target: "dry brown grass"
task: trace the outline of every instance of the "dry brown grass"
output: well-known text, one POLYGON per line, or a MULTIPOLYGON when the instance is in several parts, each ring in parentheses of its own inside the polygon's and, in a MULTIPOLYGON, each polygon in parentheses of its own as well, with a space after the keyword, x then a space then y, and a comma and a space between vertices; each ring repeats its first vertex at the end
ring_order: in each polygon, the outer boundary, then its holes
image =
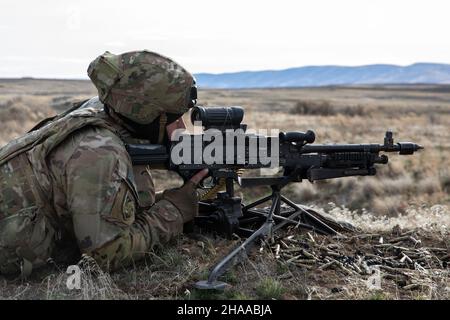
MULTIPOLYGON (((312 234, 312 237, 293 229, 277 236, 273 244, 265 244, 244 263, 227 273, 223 278, 230 286, 223 292, 204 292, 193 288, 194 282, 207 278, 207 269, 238 242, 196 235, 183 235, 167 247, 150 253, 147 259, 131 267, 110 274, 102 272, 92 263, 79 263, 82 268, 81 290, 68 290, 65 284, 68 277, 64 269, 49 268, 41 271, 25 282, 18 280, 0 280, 0 299, 210 299, 450 299, 450 276, 448 252, 450 247, 449 230, 441 225, 443 217, 447 216, 447 227, 449 211, 444 207, 424 208, 409 212, 406 216, 394 218, 375 217, 369 213, 359 214, 345 209, 334 207, 331 214, 365 229, 365 234, 350 235, 346 238, 333 238, 312 234), (370 273, 359 274, 340 268, 319 268, 320 264, 314 263, 303 265, 293 263, 277 256, 274 249, 277 245, 297 241, 299 247, 318 254, 323 246, 330 245, 346 259, 353 260, 375 252, 381 238, 386 244, 398 237, 398 233, 406 232, 411 226, 414 230, 413 237, 423 242, 417 245, 405 242, 398 246, 423 250, 431 247, 447 249, 447 253, 441 252, 441 257, 447 254, 446 260, 440 262, 445 267, 427 266, 412 266, 393 270, 389 267, 382 273, 381 290, 370 289, 367 285, 370 273)), ((382 256, 392 258, 399 263, 402 255, 386 251, 382 256)))
MULTIPOLYGON (((425 150, 413 156, 391 156, 389 164, 380 169, 376 177, 346 178, 312 184, 305 182, 289 186, 285 193, 296 201, 315 206, 342 220, 349 221, 367 232, 382 232, 387 238, 396 224, 407 230, 424 230, 427 241, 449 248, 450 213, 448 207, 450 200, 450 86, 397 86, 397 87, 321 88, 259 90, 209 90, 200 92, 200 105, 243 105, 246 111, 244 121, 252 128, 291 130, 315 130, 318 143, 340 142, 344 143, 381 142, 387 129, 393 130, 397 139, 415 141, 425 146, 425 150)), ((188 299, 205 298, 262 298, 273 297, 287 299, 449 299, 449 268, 432 270, 425 274, 419 270, 412 270, 412 279, 422 284, 413 290, 405 289, 388 279, 380 293, 367 290, 364 277, 344 275, 336 270, 313 272, 307 269, 285 265, 270 255, 256 255, 247 263, 226 275, 227 280, 234 286, 222 294, 207 294, 191 289, 196 280, 205 278, 207 268, 233 246, 232 242, 206 237, 181 236, 174 245, 151 254, 146 261, 126 270, 101 276, 86 269, 84 275, 85 290, 69 291, 64 287, 66 278, 65 270, 44 270, 26 282, 6 280, 0 277, 0 298, 7 299, 143 299, 166 298, 188 299)), ((29 130, 38 120, 66 109, 73 100, 80 100, 94 95, 95 91, 88 81, 69 81, 1 80, 0 85, 0 117, 2 121, 0 146, 29 130)), ((155 170, 154 175, 159 188, 174 187, 182 182, 173 174, 155 170)), ((263 189, 239 190, 248 200, 268 192, 263 189)), ((358 250, 349 246, 348 250, 358 250)))
POLYGON ((71 106, 72 101, 82 100, 96 94, 93 87, 88 81, 60 81, 54 80, 38 81, 29 79, 19 80, 0 80, 0 118, 2 125, 0 132, 0 145, 3 145, 24 133, 30 129, 40 120, 46 117, 51 116, 71 106))

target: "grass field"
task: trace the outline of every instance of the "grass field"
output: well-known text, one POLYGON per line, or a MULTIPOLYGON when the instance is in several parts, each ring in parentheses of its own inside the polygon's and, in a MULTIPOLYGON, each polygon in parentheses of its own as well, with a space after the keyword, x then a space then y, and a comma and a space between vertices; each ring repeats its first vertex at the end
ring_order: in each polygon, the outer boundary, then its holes
MULTIPOLYGON (((223 294, 206 294, 191 289, 192 282, 205 276, 207 268, 234 244, 228 241, 206 237, 183 236, 167 249, 153 253, 147 261, 136 265, 131 271, 117 272, 111 275, 86 272, 86 290, 69 293, 65 287, 66 275, 62 272, 42 271, 27 282, 13 281, 0 278, 0 298, 132 298, 240 298, 313 299, 343 298, 358 299, 448 299, 450 295, 449 269, 450 185, 450 86, 436 86, 428 85, 406 86, 392 86, 329 87, 321 88, 237 90, 200 90, 199 104, 209 106, 240 105, 246 108, 244 122, 254 129, 315 130, 317 143, 354 143, 371 142, 382 143, 385 130, 392 130, 396 140, 413 141, 424 146, 424 150, 412 156, 391 155, 389 164, 379 170, 376 177, 347 178, 312 184, 305 182, 289 186, 286 192, 293 200, 313 206, 360 227, 364 236, 353 236, 348 239, 326 239, 312 235, 296 233, 292 230, 272 244, 264 246, 265 255, 257 254, 249 262, 227 274, 227 281, 235 285, 223 294), (318 242, 331 247, 342 256, 356 258, 358 250, 386 258, 393 256, 406 263, 405 271, 386 265, 393 270, 384 270, 383 284, 381 290, 369 290, 366 285, 368 273, 353 272, 339 262, 332 268, 321 268, 325 263, 318 242), (284 242, 288 250, 297 248, 294 243, 303 243, 305 249, 318 258, 313 261, 299 263, 276 251, 284 242), (405 252, 424 263, 420 268, 415 264, 407 265, 405 252), (376 245, 390 244, 378 250, 374 252, 376 245), (395 246, 408 249, 397 253, 395 246), (422 241, 419 245, 407 237, 422 241), (290 245, 284 237, 295 240, 290 245)), ((0 146, 24 133, 39 120, 68 108, 72 102, 96 95, 93 86, 88 81, 70 81, 22 79, 18 80, 0 80, 0 146)), ((180 185, 177 175, 155 170, 156 185, 161 189, 180 185)), ((252 199, 268 192, 265 188, 240 191, 246 199, 252 199)))

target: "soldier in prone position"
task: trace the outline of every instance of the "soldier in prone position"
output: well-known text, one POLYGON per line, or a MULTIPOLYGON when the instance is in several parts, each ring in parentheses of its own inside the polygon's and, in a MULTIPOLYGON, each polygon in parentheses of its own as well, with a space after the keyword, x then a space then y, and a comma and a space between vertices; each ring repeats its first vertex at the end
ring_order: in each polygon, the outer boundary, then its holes
POLYGON ((146 166, 133 166, 124 144, 140 142, 155 143, 164 143, 175 129, 185 127, 181 115, 195 105, 196 93, 195 81, 191 74, 171 59, 149 51, 137 51, 116 55, 106 52, 90 63, 88 70, 88 75, 98 90, 98 95, 69 111, 44 121, 27 134, 17 139, 0 149, 0 274, 16 274, 29 275, 34 268, 44 265, 48 259, 63 256, 79 257, 83 253, 93 257, 101 267, 111 270, 128 264, 141 258, 156 245, 165 243, 181 233, 183 224, 193 219, 198 209, 198 197, 195 186, 208 172, 201 171, 181 188, 156 193, 150 172, 146 166))

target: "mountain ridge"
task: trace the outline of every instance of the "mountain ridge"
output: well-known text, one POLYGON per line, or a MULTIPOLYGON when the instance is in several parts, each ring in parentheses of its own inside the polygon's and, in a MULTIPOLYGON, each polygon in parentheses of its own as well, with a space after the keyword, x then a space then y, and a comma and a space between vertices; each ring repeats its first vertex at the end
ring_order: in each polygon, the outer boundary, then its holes
POLYGON ((406 66, 402 66, 391 64, 376 64, 357 66, 341 66, 337 65, 307 66, 276 70, 246 71, 222 73, 199 73, 195 74, 199 86, 205 88, 221 88, 225 89, 248 88, 293 87, 308 87, 336 85, 381 84, 450 84, 450 64, 420 62, 406 66))

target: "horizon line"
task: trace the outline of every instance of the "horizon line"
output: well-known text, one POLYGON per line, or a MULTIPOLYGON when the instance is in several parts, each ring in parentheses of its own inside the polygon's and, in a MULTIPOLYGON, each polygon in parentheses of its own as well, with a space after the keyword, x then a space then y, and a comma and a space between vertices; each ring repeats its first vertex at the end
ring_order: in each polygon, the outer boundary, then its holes
MULTIPOLYGON (((194 75, 225 75, 241 73, 274 72, 280 72, 294 69, 309 68, 331 67, 346 68, 359 68, 373 66, 389 66, 394 67, 405 68, 410 67, 416 65, 443 65, 450 66, 450 63, 436 62, 416 62, 404 65, 387 63, 378 63, 368 64, 354 65, 326 64, 320 65, 318 64, 290 67, 279 69, 266 69, 252 70, 246 69, 238 71, 212 72, 199 72, 191 73, 194 75)), ((42 80, 71 80, 75 81, 90 80, 88 76, 82 77, 73 77, 45 76, 41 77, 41 76, 26 75, 26 76, 0 77, 0 79, 5 80, 31 79, 42 80)))
MULTIPOLYGON (((297 86, 284 86, 276 87, 278 86, 258 87, 237 87, 233 88, 223 87, 202 87, 201 90, 258 90, 281 89, 297 89, 320 88, 333 88, 346 87, 350 88, 379 87, 409 86, 427 86, 446 87, 450 87, 450 83, 438 83, 422 82, 412 83, 401 82, 397 83, 353 83, 333 84, 319 85, 297 86)), ((41 78, 29 77, 7 78, 0 78, 0 82, 5 81, 19 81, 23 80, 44 81, 76 81, 91 82, 90 79, 61 78, 41 78)))
POLYGON ((218 75, 239 73, 254 72, 270 72, 285 71, 293 69, 309 68, 318 67, 329 67, 352 68, 358 68, 372 66, 387 66, 404 68, 409 67, 416 65, 426 64, 431 65, 445 65, 450 66, 450 63, 438 62, 413 62, 415 63, 405 64, 406 65, 387 63, 378 63, 355 65, 351 65, 329 64, 325 64, 321 65, 317 64, 307 65, 277 69, 271 69, 249 70, 234 71, 224 72, 219 72, 215 73, 211 72, 197 72, 193 74, 201 74, 218 75))

